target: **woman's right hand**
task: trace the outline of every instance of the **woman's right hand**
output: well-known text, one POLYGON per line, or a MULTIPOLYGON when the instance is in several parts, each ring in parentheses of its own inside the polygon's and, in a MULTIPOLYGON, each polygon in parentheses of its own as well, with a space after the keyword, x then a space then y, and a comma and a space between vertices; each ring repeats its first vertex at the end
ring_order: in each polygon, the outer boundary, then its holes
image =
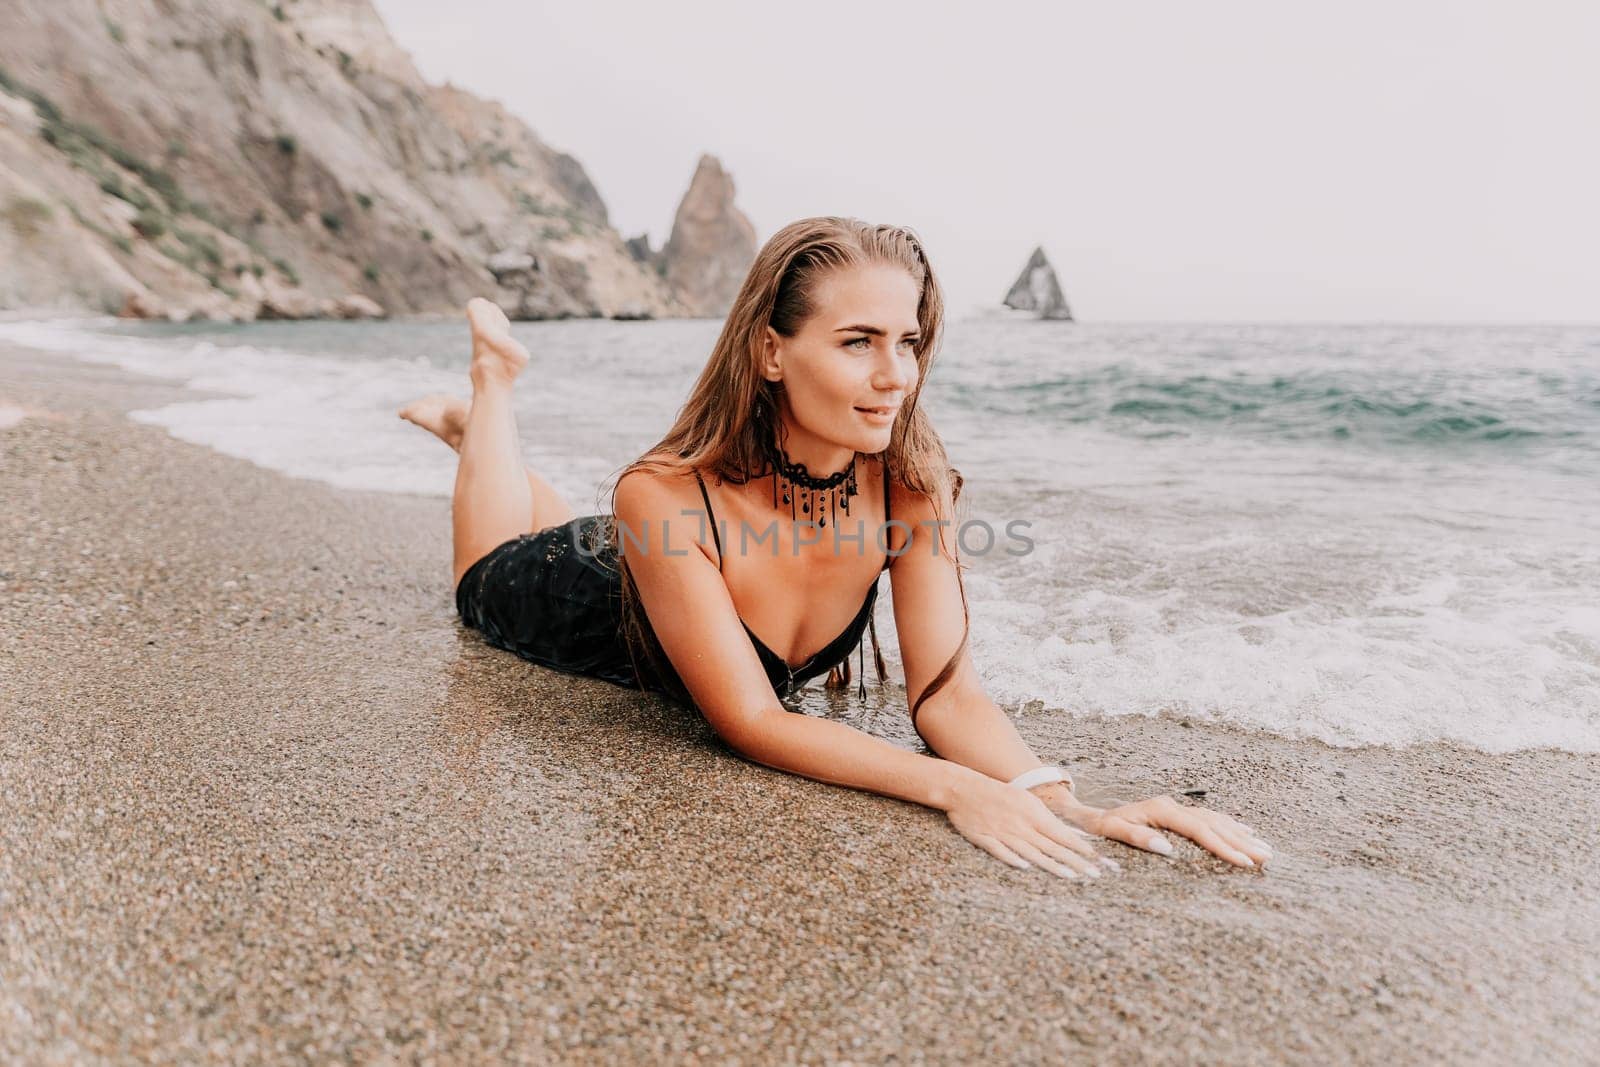
POLYGON ((1083 832, 1059 819, 1035 793, 977 773, 957 785, 946 813, 953 827, 972 843, 1011 866, 1024 870, 1035 865, 1064 878, 1099 877, 1107 869, 1116 869, 1114 862, 1098 857, 1083 832))

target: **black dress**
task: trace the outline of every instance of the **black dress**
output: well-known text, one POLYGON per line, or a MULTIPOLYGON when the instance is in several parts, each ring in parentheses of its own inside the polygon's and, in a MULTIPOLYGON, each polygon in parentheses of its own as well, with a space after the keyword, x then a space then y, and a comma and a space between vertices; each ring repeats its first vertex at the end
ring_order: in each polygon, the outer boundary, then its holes
MULTIPOLYGON (((692 707, 687 690, 658 646, 652 643, 659 666, 643 655, 636 666, 621 629, 621 573, 609 533, 615 521, 611 516, 588 515, 533 533, 520 535, 493 549, 467 569, 456 589, 456 607, 464 624, 481 632, 488 643, 550 669, 597 678, 620 686, 655 691, 692 707)), ((853 620, 838 637, 798 667, 792 667, 744 626, 776 693, 783 697, 843 661, 860 643, 869 624, 881 581, 882 569, 853 620)), ((699 484, 722 568, 722 542, 703 480, 699 484)), ((888 478, 885 474, 885 513, 888 517, 888 478)))
POLYGON ((625 686, 670 691, 670 680, 636 673, 621 633, 621 577, 614 551, 603 546, 608 516, 589 515, 506 541, 475 562, 462 577, 456 588, 456 607, 464 625, 481 631, 486 642, 537 664, 565 672, 591 676, 625 686))

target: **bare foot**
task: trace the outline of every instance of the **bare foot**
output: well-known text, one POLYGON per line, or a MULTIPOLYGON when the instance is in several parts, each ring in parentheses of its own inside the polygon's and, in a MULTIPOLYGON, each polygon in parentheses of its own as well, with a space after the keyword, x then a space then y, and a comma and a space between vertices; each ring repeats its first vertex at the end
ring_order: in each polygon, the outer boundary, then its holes
POLYGON ((483 380, 510 386, 529 361, 529 352, 511 337, 509 321, 502 310, 490 300, 479 297, 471 299, 467 306, 467 313, 472 332, 472 356, 470 374, 475 384, 483 380))
POLYGON ((459 451, 470 407, 466 400, 446 394, 433 394, 410 403, 399 411, 399 417, 433 433, 454 450, 459 451))

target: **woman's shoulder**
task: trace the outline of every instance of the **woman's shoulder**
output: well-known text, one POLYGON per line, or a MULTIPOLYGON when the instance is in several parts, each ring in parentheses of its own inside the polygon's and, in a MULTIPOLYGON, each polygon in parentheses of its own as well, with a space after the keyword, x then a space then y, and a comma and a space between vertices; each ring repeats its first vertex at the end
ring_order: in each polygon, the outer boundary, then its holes
POLYGON ((676 509, 687 501, 699 501, 699 491, 694 468, 675 456, 647 454, 619 478, 614 491, 614 511, 620 515, 646 515, 675 513, 676 509))
POLYGON ((613 493, 613 518, 619 543, 625 539, 638 546, 654 546, 645 549, 646 555, 663 557, 682 556, 682 551, 674 551, 667 546, 674 543, 681 549, 689 542, 696 544, 708 560, 712 558, 710 525, 684 516, 703 511, 704 507, 694 468, 674 457, 663 461, 661 466, 643 466, 626 472, 619 478, 613 493), (687 521, 688 535, 681 534, 681 527, 687 521))
POLYGON ((888 470, 890 511, 893 518, 905 522, 914 527, 921 522, 949 521, 952 517, 955 507, 956 477, 953 473, 942 479, 915 479, 919 482, 932 482, 933 484, 913 486, 891 468, 888 470))

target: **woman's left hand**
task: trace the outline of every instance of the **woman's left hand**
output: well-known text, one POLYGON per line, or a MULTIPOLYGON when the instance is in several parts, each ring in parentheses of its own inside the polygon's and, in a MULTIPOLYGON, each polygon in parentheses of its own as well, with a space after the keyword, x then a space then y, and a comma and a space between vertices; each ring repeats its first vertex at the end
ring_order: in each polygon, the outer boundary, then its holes
POLYGON ((1088 832, 1163 855, 1173 855, 1172 845, 1158 830, 1165 829, 1178 833, 1225 860, 1243 867, 1262 867, 1273 855, 1271 847, 1255 835, 1253 829, 1219 812, 1202 807, 1184 805, 1169 795, 1158 796, 1108 809, 1081 803, 1069 789, 1058 784, 1034 790, 1051 811, 1063 820, 1088 832))

